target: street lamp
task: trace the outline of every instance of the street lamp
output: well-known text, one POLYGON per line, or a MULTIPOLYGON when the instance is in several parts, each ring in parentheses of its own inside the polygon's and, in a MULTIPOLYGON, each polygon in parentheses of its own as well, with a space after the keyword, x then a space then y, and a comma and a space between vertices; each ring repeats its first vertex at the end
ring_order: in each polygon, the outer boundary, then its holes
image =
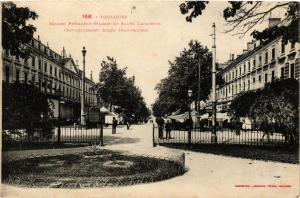
POLYGON ((189 117, 187 125, 188 123, 188 144, 191 144, 191 136, 192 124, 191 109, 191 101, 192 93, 193 93, 191 89, 188 90, 188 94, 189 102, 188 100, 189 110, 189 117))
POLYGON ((86 125, 86 121, 85 116, 86 118, 85 109, 85 62, 86 50, 84 46, 82 50, 83 60, 83 66, 82 77, 82 81, 81 98, 81 125, 85 126, 86 125))
POLYGON ((61 104, 64 104, 65 102, 61 100, 62 95, 63 97, 63 92, 59 89, 57 93, 58 99, 58 120, 57 125, 58 123, 57 138, 58 136, 57 141, 59 143, 60 143, 61 137, 61 104))
POLYGON ((212 131, 211 142, 216 143, 217 143, 217 139, 216 122, 216 42, 215 23, 213 23, 212 28, 212 33, 213 31, 212 38, 213 59, 212 64, 212 131))

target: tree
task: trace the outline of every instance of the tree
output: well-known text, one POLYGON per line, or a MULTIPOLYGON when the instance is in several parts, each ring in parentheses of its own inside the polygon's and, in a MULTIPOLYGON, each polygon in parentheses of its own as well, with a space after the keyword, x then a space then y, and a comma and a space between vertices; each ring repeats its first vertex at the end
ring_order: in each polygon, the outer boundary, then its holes
POLYGON ((132 115, 139 119, 145 119, 149 117, 149 112, 144 101, 144 99, 141 94, 141 90, 136 86, 134 85, 134 81, 130 78, 126 77, 126 68, 122 69, 119 69, 116 60, 108 55, 107 60, 103 60, 101 64, 101 68, 99 76, 99 83, 97 83, 95 89, 98 90, 97 95, 105 102, 103 103, 109 104, 111 111, 113 105, 120 108, 115 109, 116 112, 124 114, 127 117, 132 117, 132 115))
POLYGON ((233 116, 235 118, 246 117, 250 117, 250 108, 256 99, 260 96, 261 92, 261 90, 254 90, 250 91, 244 92, 240 94, 231 102, 230 107, 230 112, 233 116))
POLYGON ((266 84, 265 88, 254 91, 245 92, 241 94, 233 100, 230 106, 231 112, 233 116, 237 118, 244 117, 248 117, 252 119, 256 127, 261 128, 266 128, 262 130, 264 130, 272 128, 280 132, 285 136, 287 140, 291 142, 295 141, 298 137, 299 117, 298 118, 299 110, 298 112, 299 103, 298 105, 299 95, 299 84, 297 80, 293 79, 288 79, 284 80, 275 80, 274 82, 266 84))
MULTIPOLYGON (((189 42, 189 48, 183 50, 180 54, 180 56, 176 57, 174 62, 169 61, 170 67, 168 72, 168 76, 159 83, 155 88, 158 92, 159 96, 153 105, 153 113, 158 116, 160 115, 169 114, 179 109, 182 111, 186 111, 188 106, 189 100, 187 93, 188 88, 193 90, 192 100, 197 102, 198 95, 197 97, 198 81, 199 78, 198 73, 199 64, 201 68, 200 81, 200 100, 206 100, 210 94, 211 82, 211 76, 212 55, 209 51, 207 47, 202 46, 199 42, 193 40, 189 42)), ((219 85, 222 81, 219 75, 217 81, 219 85)))
MULTIPOLYGON (((261 32, 254 30, 251 35, 258 40, 266 40, 272 38, 282 37, 285 44, 288 40, 292 43, 299 41, 299 2, 273 2, 251 1, 229 1, 229 6, 223 10, 223 17, 226 21, 228 26, 231 27, 225 32, 231 32, 237 30, 236 34, 244 36, 245 34, 254 29, 257 24, 261 23, 267 19, 273 11, 278 11, 285 12, 285 18, 286 24, 282 26, 276 26, 268 28, 261 32)), ((189 14, 186 18, 187 22, 192 22, 192 19, 197 17, 203 13, 207 6, 208 1, 187 1, 179 6, 182 14, 189 14)))
POLYGON ((52 133, 53 121, 53 117, 52 104, 48 100, 46 95, 40 92, 40 90, 33 85, 21 84, 17 83, 9 84, 3 83, 3 90, 2 94, 3 102, 2 110, 3 114, 2 121, 3 125, 3 129, 11 131, 25 129, 25 131, 28 135, 28 137, 32 136, 35 130, 40 130, 41 134, 45 137, 49 137, 52 133))
POLYGON ((26 23, 30 19, 34 20, 39 16, 33 11, 32 11, 27 7, 22 7, 18 8, 14 3, 10 2, 2 2, 2 45, 3 49, 10 50, 11 55, 19 56, 22 58, 27 58, 30 53, 29 49, 24 46, 24 44, 28 43, 32 40, 34 32, 36 31, 36 28, 32 25, 26 23))

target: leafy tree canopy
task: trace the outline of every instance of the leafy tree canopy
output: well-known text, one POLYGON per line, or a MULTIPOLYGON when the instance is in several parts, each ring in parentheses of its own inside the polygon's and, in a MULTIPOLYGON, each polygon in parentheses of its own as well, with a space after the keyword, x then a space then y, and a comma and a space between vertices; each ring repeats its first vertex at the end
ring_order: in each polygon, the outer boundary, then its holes
MULTIPOLYGON (((207 47, 202 46, 199 42, 193 40, 189 42, 188 49, 184 49, 180 54, 173 62, 169 61, 170 66, 167 77, 161 80, 161 82, 154 88, 158 91, 159 97, 153 105, 153 113, 157 116, 171 113, 180 109, 183 111, 187 110, 189 99, 187 93, 188 89, 192 89, 193 93, 192 96, 192 100, 195 101, 197 100, 198 80, 198 74, 199 64, 201 69, 200 80, 200 100, 206 100, 210 94, 211 84, 211 75, 212 55, 209 51, 207 47)), ((222 79, 218 75, 217 83, 222 83, 222 79)))
POLYGON ((146 118, 150 115, 149 110, 146 106, 144 99, 141 94, 141 90, 135 85, 133 79, 126 77, 126 72, 127 68, 119 69, 116 60, 112 57, 107 56, 107 60, 103 60, 101 64, 101 69, 99 75, 99 82, 96 86, 98 98, 101 98, 105 103, 110 105, 110 109, 114 105, 120 108, 116 109, 117 113, 125 113, 128 117, 134 115, 140 118, 146 118))
POLYGON ((28 43, 32 40, 34 32, 36 31, 36 27, 26 23, 30 19, 35 20, 39 16, 33 11, 32 11, 27 7, 16 7, 15 3, 9 2, 2 2, 2 48, 9 50, 12 55, 19 56, 22 58, 27 58, 30 53, 23 44, 28 43))
MULTIPOLYGON (((292 43, 299 41, 299 7, 300 7, 298 2, 273 2, 251 1, 229 1, 228 3, 229 5, 223 11, 223 17, 227 23, 230 29, 225 32, 231 32, 237 30, 236 34, 243 35, 252 30, 251 34, 255 39, 263 41, 274 38, 281 37, 283 38, 283 42, 286 43, 289 41, 292 43), (285 12, 285 16, 283 19, 285 22, 285 24, 281 26, 276 26, 266 29, 262 31, 253 30, 256 25, 264 21, 269 18, 270 14, 275 11, 285 12)), ((179 6, 179 7, 182 14, 187 14, 186 20, 192 23, 192 19, 197 17, 203 13, 209 3, 208 1, 187 1, 179 6)))
POLYGON ((9 84, 3 83, 3 89, 2 93, 3 103, 2 110, 3 114, 2 121, 4 129, 14 130, 15 129, 25 129, 28 134, 32 134, 35 129, 39 128, 43 128, 42 133, 46 134, 51 132, 53 116, 53 104, 48 101, 48 97, 43 93, 41 93, 39 89, 32 85, 25 84, 21 84, 17 83, 9 84))

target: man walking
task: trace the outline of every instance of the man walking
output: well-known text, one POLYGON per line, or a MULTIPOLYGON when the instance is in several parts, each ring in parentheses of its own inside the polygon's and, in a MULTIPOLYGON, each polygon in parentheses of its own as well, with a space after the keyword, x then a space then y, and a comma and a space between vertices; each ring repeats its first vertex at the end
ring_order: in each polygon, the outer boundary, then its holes
POLYGON ((167 120, 165 125, 166 135, 166 139, 170 139, 171 138, 170 134, 171 130, 171 124, 169 120, 167 120))
POLYGON ((112 124, 112 134, 116 134, 116 130, 117 124, 118 124, 116 119, 114 118, 116 117, 113 117, 112 124))
POLYGON ((159 134, 159 138, 163 138, 163 131, 164 125, 164 121, 161 117, 157 117, 156 120, 157 126, 158 124, 159 134))

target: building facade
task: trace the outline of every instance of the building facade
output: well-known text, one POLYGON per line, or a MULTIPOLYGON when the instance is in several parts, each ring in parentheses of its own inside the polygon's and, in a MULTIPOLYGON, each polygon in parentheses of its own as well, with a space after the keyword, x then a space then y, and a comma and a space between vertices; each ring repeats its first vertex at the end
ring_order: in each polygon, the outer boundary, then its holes
MULTIPOLYGON (((217 74, 223 78, 225 82, 221 86, 217 86, 216 91, 217 112, 227 112, 232 100, 241 93, 244 92, 263 88, 265 84, 273 81, 276 79, 282 79, 293 78, 299 81, 300 71, 300 46, 299 41, 293 44, 291 43, 284 44, 281 38, 276 38, 262 43, 259 41, 253 40, 247 43, 247 47, 243 50, 242 54, 235 57, 231 53, 230 58, 225 64, 222 64, 223 68, 217 74)), ((269 18, 269 27, 276 25, 282 25, 287 22, 279 20, 281 18, 269 18)), ((211 99, 211 94, 206 107, 207 110, 211 110, 212 106, 211 99)))
MULTIPOLYGON (((80 116, 80 92, 82 84, 81 79, 82 72, 79 68, 79 65, 75 63, 70 54, 67 58, 64 47, 61 54, 59 54, 52 50, 49 46, 42 43, 39 38, 37 39, 33 39, 29 44, 25 44, 24 46, 30 48, 32 52, 29 58, 23 59, 15 56, 11 56, 9 50, 3 50, 2 57, 3 62, 2 73, 2 78, 4 82, 9 83, 17 82, 22 83, 32 84, 38 87, 41 92, 47 93, 54 106, 53 105, 54 118, 59 116, 58 108, 60 103, 60 118, 67 120, 77 120, 80 116)), ((95 103, 96 97, 92 89, 95 84, 91 79, 85 78, 85 100, 86 110, 95 103)))
POLYGON ((276 79, 281 79, 294 78, 299 80, 299 66, 300 52, 299 43, 291 44, 292 43, 283 44, 281 38, 279 38, 260 45, 259 41, 254 41, 247 43, 247 50, 244 50, 242 55, 238 56, 235 60, 232 56, 229 65, 218 73, 226 82, 221 86, 217 87, 216 95, 217 101, 217 111, 227 110, 232 100, 239 94, 246 91, 259 89, 264 87, 266 83, 272 82, 276 79))

